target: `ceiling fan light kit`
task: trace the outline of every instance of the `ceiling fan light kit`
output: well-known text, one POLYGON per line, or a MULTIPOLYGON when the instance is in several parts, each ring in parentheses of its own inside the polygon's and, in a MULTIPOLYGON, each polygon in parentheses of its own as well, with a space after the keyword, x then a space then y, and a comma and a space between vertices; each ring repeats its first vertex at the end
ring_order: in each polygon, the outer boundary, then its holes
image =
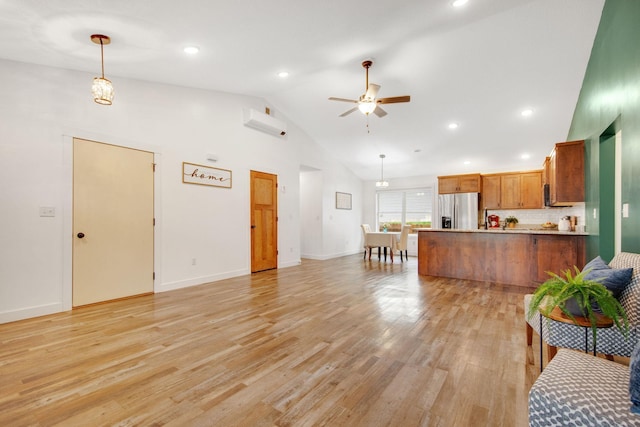
POLYGON ((344 98, 330 97, 329 100, 336 101, 354 103, 358 105, 339 115, 339 117, 344 117, 357 110, 368 116, 372 113, 376 114, 379 118, 386 116, 387 112, 382 109, 378 104, 386 104, 410 102, 410 96, 405 96, 382 98, 376 98, 380 85, 369 83, 368 72, 373 63, 371 60, 366 60, 362 62, 363 69, 365 67, 365 90, 367 91, 356 100, 344 98))
POLYGON ((102 72, 101 77, 96 77, 93 79, 92 90, 92 94, 95 102, 102 105, 112 105, 114 90, 111 81, 104 77, 104 45, 110 44, 110 37, 99 34, 94 34, 90 36, 93 43, 100 44, 101 50, 101 70, 102 72))

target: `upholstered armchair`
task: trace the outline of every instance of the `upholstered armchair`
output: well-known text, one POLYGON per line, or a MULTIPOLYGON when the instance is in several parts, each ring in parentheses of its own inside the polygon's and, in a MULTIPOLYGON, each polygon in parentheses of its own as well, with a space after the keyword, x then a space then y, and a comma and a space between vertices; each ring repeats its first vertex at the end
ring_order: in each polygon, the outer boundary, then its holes
MULTIPOLYGON (((640 338, 640 254, 622 252, 616 255, 609 264, 612 269, 633 268, 632 280, 621 293, 619 300, 627 315, 629 323, 629 335, 627 339, 616 327, 598 329, 597 335, 596 352, 609 356, 616 355, 630 357, 635 345, 640 338)), ((532 346, 533 331, 542 335, 542 339, 546 343, 548 352, 548 360, 553 359, 558 347, 585 350, 585 329, 579 326, 555 321, 535 314, 529 320, 528 311, 529 305, 532 295, 528 294, 524 298, 524 307, 527 337, 527 345, 532 346)), ((593 338, 591 332, 586 336, 588 348, 593 348, 593 338)))

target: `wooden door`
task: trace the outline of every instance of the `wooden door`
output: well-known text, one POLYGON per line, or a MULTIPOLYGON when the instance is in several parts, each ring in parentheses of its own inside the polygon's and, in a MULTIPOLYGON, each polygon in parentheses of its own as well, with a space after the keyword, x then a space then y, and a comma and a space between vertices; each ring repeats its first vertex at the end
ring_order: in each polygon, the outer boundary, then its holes
POLYGON ((74 307, 153 292, 153 236, 154 205, 153 200, 153 153, 74 138, 73 143, 73 251, 72 283, 74 307))
POLYGON ((252 253, 251 258, 251 271, 254 272, 277 268, 277 257, 278 253, 277 244, 277 176, 263 172, 251 171, 251 249, 252 253))

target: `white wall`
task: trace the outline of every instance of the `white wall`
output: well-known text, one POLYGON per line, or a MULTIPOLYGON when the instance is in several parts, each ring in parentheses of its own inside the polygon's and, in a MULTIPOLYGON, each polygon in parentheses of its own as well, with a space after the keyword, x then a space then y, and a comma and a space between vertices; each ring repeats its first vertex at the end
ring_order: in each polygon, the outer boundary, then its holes
POLYGON ((279 178, 279 267, 298 265, 301 252, 300 166, 305 164, 323 171, 323 215, 330 219, 322 228, 323 244, 316 256, 323 258, 358 252, 361 246, 353 236, 359 234, 362 202, 354 203, 354 209, 336 215, 328 200, 337 191, 352 192, 355 200, 362 200, 362 182, 284 116, 274 115, 288 122, 287 138, 271 136, 242 126, 242 107, 251 107, 262 111, 267 101, 252 97, 110 77, 115 87, 114 105, 107 107, 96 104, 90 98, 90 74, 0 60, 0 79, 3 89, 0 105, 0 171, 2 208, 0 214, 0 323, 69 309, 71 305, 71 137, 77 137, 153 151, 158 165, 156 176, 156 291, 163 291, 250 273, 249 171, 256 170, 277 174, 279 178), (181 179, 182 161, 229 169, 233 171, 233 188, 225 189, 183 184, 181 179), (42 206, 55 207, 56 217, 40 217, 37 210, 42 206), (217 163, 207 162, 206 153, 216 153, 219 159, 217 163))
POLYGON ((312 259, 319 259, 323 258, 323 195, 322 189, 323 185, 323 175, 322 171, 312 170, 302 170, 300 173, 300 186, 301 244, 301 257, 312 259))

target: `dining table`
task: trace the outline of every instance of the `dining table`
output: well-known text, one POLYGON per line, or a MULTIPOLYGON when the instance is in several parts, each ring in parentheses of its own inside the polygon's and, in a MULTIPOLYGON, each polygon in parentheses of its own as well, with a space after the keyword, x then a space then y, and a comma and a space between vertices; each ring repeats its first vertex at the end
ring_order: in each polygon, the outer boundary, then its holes
POLYGON ((387 258, 387 247, 389 251, 391 262, 393 262, 393 253, 397 242, 399 242, 401 232, 369 232, 365 234, 365 245, 369 250, 369 260, 371 257, 371 249, 377 247, 378 249, 378 257, 380 260, 380 248, 383 248, 384 252, 384 257, 385 263, 387 258))

